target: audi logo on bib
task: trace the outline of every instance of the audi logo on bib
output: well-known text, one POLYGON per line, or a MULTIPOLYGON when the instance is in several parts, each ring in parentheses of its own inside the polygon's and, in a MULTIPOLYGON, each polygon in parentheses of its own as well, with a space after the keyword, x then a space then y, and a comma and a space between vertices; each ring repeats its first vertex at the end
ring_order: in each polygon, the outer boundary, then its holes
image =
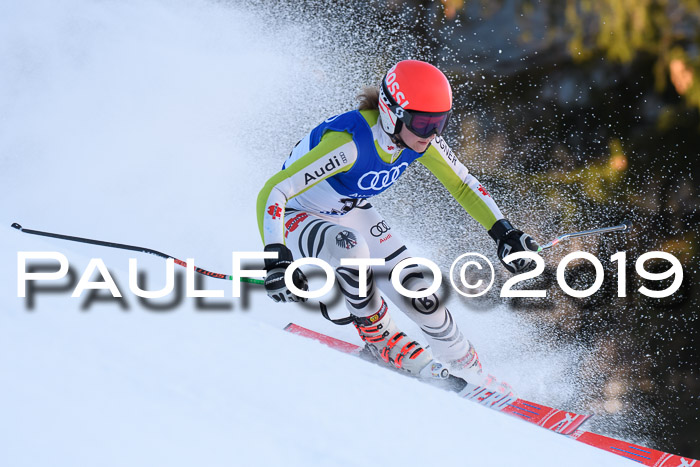
POLYGON ((371 190, 380 191, 385 189, 392 185, 398 178, 401 174, 404 168, 408 166, 408 163, 404 162, 388 170, 374 171, 370 171, 364 174, 357 182, 358 187, 363 190, 371 190))

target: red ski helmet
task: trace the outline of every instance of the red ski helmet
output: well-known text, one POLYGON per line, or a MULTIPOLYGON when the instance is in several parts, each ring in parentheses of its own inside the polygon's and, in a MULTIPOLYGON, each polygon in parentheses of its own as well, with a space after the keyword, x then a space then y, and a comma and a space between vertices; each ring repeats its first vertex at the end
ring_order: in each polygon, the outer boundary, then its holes
POLYGON ((452 106, 452 93, 450 84, 445 75, 436 67, 428 63, 415 60, 405 60, 396 64, 390 69, 382 80, 379 91, 379 107, 380 119, 383 129, 390 135, 398 134, 401 129, 401 124, 405 124, 410 131, 421 137, 428 137, 433 134, 440 135, 448 123, 452 106))

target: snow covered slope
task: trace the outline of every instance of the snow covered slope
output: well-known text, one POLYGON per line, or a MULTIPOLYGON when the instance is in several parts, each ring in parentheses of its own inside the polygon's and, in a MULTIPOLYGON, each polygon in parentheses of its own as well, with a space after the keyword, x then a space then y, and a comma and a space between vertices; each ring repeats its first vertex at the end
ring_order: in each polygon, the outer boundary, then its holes
MULTIPOLYGON (((452 394, 425 385, 256 321, 254 316, 236 314, 201 317, 184 311, 177 316, 150 316, 137 311, 132 314, 106 316, 80 315, 78 311, 51 309, 32 315, 3 315, 0 363, 4 377, 0 407, 4 415, 1 426, 4 465, 23 466, 56 465, 178 465, 389 465, 467 465, 624 465, 627 461, 461 399, 452 394)), ((257 305, 253 314, 265 313, 265 306, 257 305)))
MULTIPOLYGON (((148 0, 137 2, 70 0, 59 2, 37 0, 6 5, 0 19, 0 293, 0 464, 9 466, 368 465, 618 465, 628 461, 564 438, 282 331, 289 320, 351 340, 354 331, 322 322, 316 309, 273 305, 257 287, 248 287, 244 299, 231 299, 230 283, 207 279, 206 288, 223 288, 226 297, 201 304, 190 298, 158 311, 142 306, 128 288, 128 257, 137 257, 151 290, 163 286, 164 262, 158 258, 25 235, 9 227, 15 220, 26 227, 155 248, 182 258, 194 257, 202 268, 230 272, 232 251, 260 250, 253 208, 258 189, 301 135, 329 112, 347 109, 360 82, 352 61, 340 51, 329 55, 307 27, 267 22, 262 15, 213 2, 148 0), (57 281, 63 289, 33 293, 33 301, 17 298, 17 253, 21 251, 57 251, 66 256, 77 281, 92 257, 103 259, 125 298, 119 302, 70 297, 76 282, 57 281)), ((479 347, 485 361, 534 399, 543 394, 566 394, 574 389, 556 373, 577 355, 535 356, 524 363, 511 357, 535 346, 503 314, 469 315, 467 308, 456 306, 453 311, 479 347), (560 384, 544 387, 543 379, 560 384)))

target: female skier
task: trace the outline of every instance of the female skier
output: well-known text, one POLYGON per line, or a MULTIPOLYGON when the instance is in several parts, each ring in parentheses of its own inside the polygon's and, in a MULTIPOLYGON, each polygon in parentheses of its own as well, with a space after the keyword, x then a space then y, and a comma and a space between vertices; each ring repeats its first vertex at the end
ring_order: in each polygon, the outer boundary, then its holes
MULTIPOLYGON (((359 335, 378 358, 419 377, 433 377, 437 362, 446 364, 450 372, 475 384, 483 382, 482 369, 475 349, 462 334, 450 313, 435 294, 423 299, 408 299, 397 293, 390 281, 395 264, 411 256, 399 236, 367 200, 389 188, 412 162, 418 160, 432 172, 471 216, 485 228, 497 244, 497 254, 508 271, 517 272, 529 266, 528 258, 506 263, 502 259, 512 252, 537 250, 538 246, 532 237, 513 227, 481 184, 469 173, 440 136, 448 122, 452 107, 452 91, 446 76, 433 65, 422 61, 406 60, 398 63, 386 73, 379 88, 366 88, 360 96, 360 109, 331 117, 316 127, 296 145, 280 171, 268 180, 257 198, 258 223, 266 252, 277 252, 277 259, 265 259, 267 293, 276 302, 301 301, 285 286, 284 273, 294 258, 311 257, 322 259, 331 265, 359 335), (418 324, 430 346, 426 349, 397 328, 380 291, 418 324), (385 260, 384 265, 371 268, 340 264, 343 258, 376 258, 385 260), (360 294, 360 278, 367 274, 367 294, 360 294)), ((398 280, 408 291, 422 291, 430 286, 419 267, 408 267, 400 271, 398 280)), ((308 290, 306 276, 297 268, 292 277, 294 285, 301 290, 308 290)))

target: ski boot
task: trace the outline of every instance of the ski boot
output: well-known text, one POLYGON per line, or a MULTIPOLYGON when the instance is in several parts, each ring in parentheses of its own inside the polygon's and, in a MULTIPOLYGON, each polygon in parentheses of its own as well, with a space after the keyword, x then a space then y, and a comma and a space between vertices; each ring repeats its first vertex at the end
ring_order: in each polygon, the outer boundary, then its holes
POLYGON ((377 359, 385 362, 395 368, 420 378, 431 378, 444 379, 448 377, 449 373, 446 367, 434 359, 431 352, 399 330, 388 312, 388 308, 383 298, 379 311, 368 317, 354 317, 353 323, 365 344, 365 348, 377 359))
POLYGON ((518 399, 512 388, 507 382, 499 381, 492 375, 488 374, 484 375, 482 367, 477 353, 472 344, 469 342, 469 347, 466 353, 463 357, 448 362, 447 365, 451 375, 464 379, 469 384, 460 392, 460 396, 470 399, 474 399, 478 402, 484 405, 501 404, 507 404, 518 399))
POLYGON ((475 349, 471 343, 467 341, 468 343, 468 347, 465 355, 457 359, 451 360, 447 362, 447 366, 451 374, 473 383, 479 383, 484 379, 482 366, 475 349))

